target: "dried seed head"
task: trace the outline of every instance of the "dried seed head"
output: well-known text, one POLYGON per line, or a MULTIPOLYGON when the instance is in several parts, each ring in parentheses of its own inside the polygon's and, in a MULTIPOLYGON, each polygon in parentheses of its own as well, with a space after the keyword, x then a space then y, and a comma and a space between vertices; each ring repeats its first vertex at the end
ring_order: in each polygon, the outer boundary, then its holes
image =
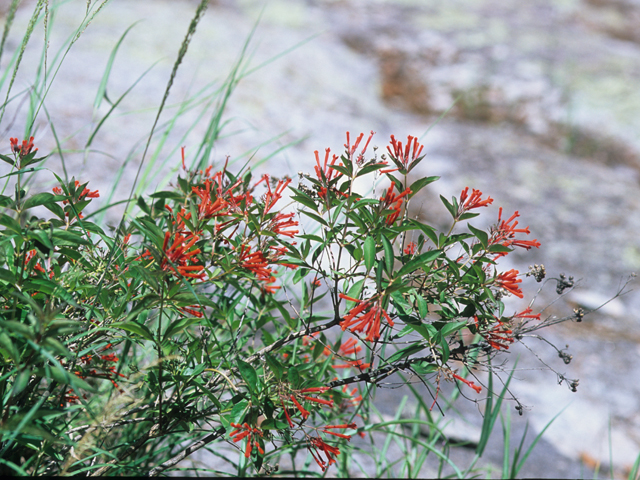
POLYGON ((546 275, 546 270, 544 265, 538 265, 536 264, 532 266, 529 266, 529 272, 526 273, 526 276, 533 276, 538 283, 542 281, 545 277, 546 275))

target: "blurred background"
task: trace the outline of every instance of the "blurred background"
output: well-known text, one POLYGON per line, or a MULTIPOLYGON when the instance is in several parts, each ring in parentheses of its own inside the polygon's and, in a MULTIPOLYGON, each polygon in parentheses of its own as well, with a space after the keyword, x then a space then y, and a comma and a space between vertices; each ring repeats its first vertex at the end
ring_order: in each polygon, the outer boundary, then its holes
MULTIPOLYGON (((515 439, 528 422, 535 435, 562 409, 521 472, 521 476, 592 478, 594 471, 624 479, 640 451, 640 296, 632 280, 623 296, 616 296, 640 263, 640 30, 640 0, 447 0, 212 0, 177 75, 158 128, 142 165, 142 154, 177 55, 198 2, 194 0, 111 0, 64 55, 86 13, 87 1, 51 2, 56 12, 47 27, 47 71, 40 69, 45 43, 44 25, 37 25, 27 47, 0 126, 0 142, 8 152, 9 136, 23 138, 27 120, 38 107, 33 94, 48 91, 34 122, 35 142, 43 154, 56 149, 56 136, 63 152, 49 159, 46 166, 59 173, 63 157, 66 171, 111 201, 163 187, 176 176, 183 144, 191 161, 214 124, 217 139, 207 159, 219 165, 228 157, 238 168, 248 162, 257 171, 293 176, 313 168, 313 150, 341 152, 346 133, 376 132, 373 143, 385 150, 390 136, 419 135, 428 155, 415 174, 443 176, 412 203, 413 214, 444 228, 448 217, 437 196, 458 196, 464 187, 477 188, 496 200, 473 224, 481 228, 495 223, 500 205, 508 216, 518 209, 521 221, 543 245, 538 250, 511 254, 502 267, 527 271, 528 265, 544 264, 549 277, 575 276, 577 288, 559 300, 552 281, 537 295, 533 308, 547 315, 568 316, 576 306, 592 310, 611 300, 580 323, 569 321, 540 333, 550 342, 574 356, 566 366, 554 349, 534 337, 524 340, 539 358, 523 346, 515 346, 504 356, 509 363, 521 355, 511 390, 525 407, 524 415, 512 417, 515 439), (570 379, 580 379, 577 393, 572 393, 546 365, 570 379), (213 113, 225 101, 225 114, 219 122, 213 113), (104 79, 106 96, 97 95, 104 79)), ((0 59, 1 95, 4 100, 13 70, 6 67, 19 49, 36 1, 22 1, 0 59)), ((483 403, 461 401, 459 419, 451 424, 453 438, 478 437, 483 403)), ((380 401, 394 413, 398 391, 378 389, 380 401)), ((50 189, 56 179, 44 170, 35 179, 34 188, 50 189)), ((526 299, 535 296, 539 285, 529 278, 522 284, 526 299)), ((488 447, 483 462, 498 466, 502 456, 488 447)), ((100 219, 115 226, 123 210, 113 209, 100 219)), ((11 1, 0 0, 0 18, 4 21, 11 1)), ((510 301, 506 308, 521 311, 528 305, 510 301)), ((454 452, 464 461, 466 452, 454 452)))

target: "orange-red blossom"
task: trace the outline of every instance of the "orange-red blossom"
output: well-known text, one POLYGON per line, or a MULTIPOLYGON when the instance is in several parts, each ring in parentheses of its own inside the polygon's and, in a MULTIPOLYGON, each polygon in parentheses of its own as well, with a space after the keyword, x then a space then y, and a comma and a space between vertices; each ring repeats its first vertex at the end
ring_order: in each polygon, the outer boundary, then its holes
MULTIPOLYGON (((34 146, 33 141, 35 137, 30 137, 29 141, 25 140, 22 141, 22 145, 19 145, 19 141, 18 138, 10 138, 10 143, 12 152, 17 153, 22 157, 28 155, 32 150, 34 146)), ((37 147, 34 151, 38 151, 37 147)))
MULTIPOLYGON (((493 227, 491 231, 491 236, 489 241, 489 245, 494 245, 499 244, 507 247, 516 246, 524 248, 528 250, 533 247, 539 248, 541 244, 536 240, 523 240, 515 238, 515 233, 521 233, 530 234, 529 227, 523 228, 516 228, 518 221, 514 220, 519 216, 519 212, 517 211, 507 220, 502 220, 502 208, 500 208, 497 226, 493 227)), ((498 257, 506 255, 506 253, 500 253, 496 255, 498 257)))
POLYGON ((384 210, 390 209, 394 211, 388 214, 386 221, 387 225, 392 225, 400 215, 402 206, 403 198, 413 192, 408 188, 401 193, 397 195, 393 192, 395 185, 393 182, 388 189, 386 195, 380 198, 383 211, 384 210))
POLYGON ((504 272, 497 276, 495 282, 497 287, 503 288, 514 295, 522 299, 523 297, 523 293, 517 284, 523 281, 516 276, 519 274, 518 270, 512 269, 510 271, 504 272))
POLYGON ((468 196, 469 187, 466 187, 461 193, 459 201, 459 215, 469 210, 490 205, 494 200, 490 197, 484 200, 481 199, 482 195, 482 192, 476 189, 472 189, 472 194, 468 196))
POLYGON ((229 424, 236 429, 229 434, 236 443, 245 438, 248 437, 245 451, 245 458, 250 458, 253 446, 255 446, 261 454, 265 453, 258 440, 257 437, 262 437, 263 433, 260 429, 252 427, 246 422, 242 425, 233 423, 229 424))
MULTIPOLYGON (((188 265, 189 262, 198 262, 197 258, 193 258, 202 251, 198 248, 190 250, 195 244, 198 241, 199 237, 193 234, 182 235, 181 233, 176 233, 173 243, 170 242, 171 238, 171 232, 166 231, 162 249, 164 253, 164 257, 161 263, 161 269, 165 271, 177 273, 186 277, 195 278, 202 280, 206 275, 203 271, 205 266, 199 265, 188 265)), ((152 257, 148 249, 138 259, 145 257, 152 257)))
POLYGON ((390 326, 394 325, 393 321, 385 310, 381 307, 381 298, 379 298, 373 303, 369 300, 364 301, 355 299, 344 294, 340 293, 339 298, 358 303, 344 318, 340 324, 343 331, 348 328, 354 333, 366 331, 367 335, 366 340, 371 342, 379 339, 380 334, 381 316, 385 317, 390 326))

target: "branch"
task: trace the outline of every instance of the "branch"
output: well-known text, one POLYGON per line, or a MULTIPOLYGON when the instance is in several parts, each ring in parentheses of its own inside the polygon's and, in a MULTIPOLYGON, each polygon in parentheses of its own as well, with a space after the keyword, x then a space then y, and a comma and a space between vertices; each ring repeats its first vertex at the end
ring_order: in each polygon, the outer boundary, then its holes
POLYGON ((202 439, 192 444, 177 455, 168 460, 157 467, 153 468, 148 474, 149 477, 155 477, 165 470, 175 465, 188 456, 226 433, 226 430, 223 426, 219 428, 202 439))

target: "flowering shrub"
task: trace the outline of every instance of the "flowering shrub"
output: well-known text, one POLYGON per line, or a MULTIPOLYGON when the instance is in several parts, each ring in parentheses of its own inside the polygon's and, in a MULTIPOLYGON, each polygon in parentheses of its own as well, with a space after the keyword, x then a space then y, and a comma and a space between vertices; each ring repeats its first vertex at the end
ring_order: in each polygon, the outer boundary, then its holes
POLYGON ((111 233, 82 217, 82 211, 101 194, 75 178, 48 191, 28 195, 20 184, 27 167, 40 161, 32 141, 11 139, 11 153, 0 156, 17 178, 14 197, 0 196, 0 333, 1 461, 3 471, 33 474, 159 474, 201 447, 225 439, 259 470, 270 471, 265 461, 286 452, 308 451, 320 470, 326 471, 354 435, 365 436, 369 426, 362 389, 400 371, 437 379, 433 408, 443 379, 461 382, 462 387, 482 393, 481 382, 468 380, 460 368, 475 369, 522 337, 523 332, 545 325, 531 307, 509 315, 501 299, 511 295, 523 298, 522 277, 544 278, 544 267, 536 267, 524 275, 516 270, 500 271, 497 261, 518 247, 527 250, 541 245, 517 224, 518 211, 503 221, 501 208, 496 223, 486 231, 466 223, 494 201, 477 190, 463 189, 458 199, 442 200, 452 219, 447 233, 407 216, 407 204, 437 177, 421 178, 409 183, 409 173, 424 157, 418 140, 410 135, 404 145, 394 138, 382 157, 367 152, 373 135, 348 138, 342 156, 315 152, 316 166, 293 187, 291 179, 264 175, 256 180, 248 170, 232 173, 227 167, 188 171, 182 154, 182 172, 174 189, 138 198, 139 215, 111 233), (388 184, 380 197, 353 190, 355 180, 364 176, 388 184))

